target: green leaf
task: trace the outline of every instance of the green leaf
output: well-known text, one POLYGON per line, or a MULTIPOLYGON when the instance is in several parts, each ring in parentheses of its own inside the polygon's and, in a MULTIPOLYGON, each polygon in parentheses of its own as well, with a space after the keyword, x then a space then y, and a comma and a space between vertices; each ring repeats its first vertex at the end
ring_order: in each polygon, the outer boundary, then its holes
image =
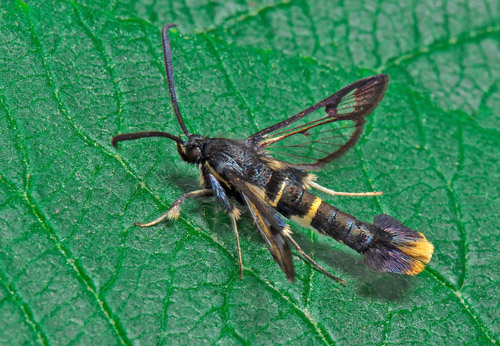
POLYGON ((0 141, 3 159, 0 168, 0 343, 9 344, 278 344, 497 344, 500 336, 499 300, 499 210, 498 131, 500 26, 497 2, 444 3, 435 8, 434 2, 310 4, 304 1, 248 3, 236 0, 231 3, 202 2, 190 3, 136 1, 111 3, 103 1, 13 2, 2 5, 0 68, 0 141), (159 28, 174 19, 181 26, 172 35, 175 74, 181 110, 189 130, 206 135, 241 138, 300 110, 357 79, 382 71, 391 74, 391 83, 385 99, 370 118, 362 140, 354 149, 319 173, 320 184, 346 191, 385 191, 378 198, 322 198, 367 222, 384 211, 423 233, 437 248, 427 269, 416 278, 375 273, 363 266, 361 256, 332 240, 293 225, 298 242, 324 267, 349 282, 344 288, 295 258, 297 282, 290 285, 271 257, 246 212, 239 224, 245 273, 239 281, 235 242, 228 217, 211 201, 187 201, 179 220, 147 229, 134 228, 133 221, 150 221, 162 213, 180 194, 197 188, 197 169, 183 164, 171 142, 159 138, 123 143, 119 151, 110 146, 110 138, 117 133, 154 129, 180 133, 171 109, 164 75, 159 28))

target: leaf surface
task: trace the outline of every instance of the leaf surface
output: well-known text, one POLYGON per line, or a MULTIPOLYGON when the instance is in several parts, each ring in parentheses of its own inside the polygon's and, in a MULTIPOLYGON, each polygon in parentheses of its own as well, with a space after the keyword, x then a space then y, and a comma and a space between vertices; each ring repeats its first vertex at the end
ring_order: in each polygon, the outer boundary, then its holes
POLYGON ((182 344, 186 342, 208 344, 495 344, 499 338, 499 247, 498 208, 499 187, 498 152, 500 141, 497 124, 499 31, 494 2, 473 6, 445 3, 441 12, 421 2, 407 5, 372 4, 307 7, 306 1, 242 3, 224 6, 211 2, 179 5, 174 2, 55 2, 31 1, 5 4, 0 29, 5 48, 0 53, 0 137, 3 159, 0 163, 0 342, 7 344, 182 344), (182 193, 198 188, 197 170, 182 163, 172 142, 160 138, 121 143, 119 152, 110 146, 110 138, 117 133, 157 129, 180 134, 169 104, 159 38, 160 25, 174 20, 182 27, 171 35, 179 103, 189 130, 205 135, 241 138, 299 111, 353 81, 383 70, 392 76, 388 94, 369 120, 363 139, 354 149, 319 173, 319 183, 341 191, 385 191, 379 198, 322 198, 365 221, 372 221, 375 215, 386 212, 425 234, 437 248, 428 268, 417 278, 375 273, 364 267, 360 256, 332 240, 293 225, 298 241, 319 263, 349 283, 343 288, 296 258, 297 283, 289 284, 259 237, 247 212, 239 224, 245 269, 244 279, 239 281, 235 242, 228 217, 211 201, 187 201, 179 220, 147 229, 134 228, 133 221, 148 221, 160 215, 182 193), (436 18, 447 18, 448 26, 443 26, 436 18))

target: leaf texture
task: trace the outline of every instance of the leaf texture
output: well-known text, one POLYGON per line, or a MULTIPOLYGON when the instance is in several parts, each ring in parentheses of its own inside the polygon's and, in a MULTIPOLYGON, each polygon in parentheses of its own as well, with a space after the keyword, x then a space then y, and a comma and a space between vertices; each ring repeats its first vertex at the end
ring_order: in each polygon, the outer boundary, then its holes
POLYGON ((0 344, 336 344, 497 344, 500 337, 499 240, 498 210, 499 206, 498 133, 500 23, 497 1, 429 2, 364 1, 359 2, 254 1, 180 3, 164 1, 107 1, 7 2, 2 5, 0 67, 0 299, 0 344), (118 152, 109 142, 116 133, 157 129, 180 134, 171 110, 164 76, 159 29, 166 21, 179 23, 179 32, 172 32, 174 68, 180 105, 188 130, 205 135, 241 138, 293 114, 355 80, 379 72, 390 73, 391 81, 386 97, 369 119, 361 142, 319 174, 319 183, 336 189, 350 191, 385 191, 383 196, 362 199, 321 197, 362 220, 371 221, 376 214, 387 213, 425 234, 435 245, 435 255, 426 270, 415 278, 370 272, 357 254, 330 239, 293 225, 298 242, 322 265, 349 283, 343 288, 296 258, 297 283, 288 283, 261 240, 247 212, 239 224, 245 269, 243 281, 238 279, 236 246, 229 218, 211 201, 187 201, 179 219, 146 230, 133 227, 133 221, 148 221, 160 215, 180 194, 198 188, 196 169, 181 162, 173 144, 160 138, 124 143, 118 152))

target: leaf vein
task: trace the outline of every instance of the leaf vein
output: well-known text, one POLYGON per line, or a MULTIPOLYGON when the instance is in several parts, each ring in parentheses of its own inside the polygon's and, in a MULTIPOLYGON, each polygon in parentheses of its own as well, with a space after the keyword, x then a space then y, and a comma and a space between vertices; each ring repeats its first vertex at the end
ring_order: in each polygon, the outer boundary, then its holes
POLYGON ((284 1, 277 2, 267 5, 261 7, 253 11, 246 13, 237 13, 234 15, 227 17, 222 23, 211 26, 205 29, 197 32, 207 34, 224 26, 227 25, 226 28, 228 28, 236 24, 242 23, 255 17, 262 16, 271 11, 282 8, 286 8, 290 6, 291 2, 290 0, 282 0, 284 1))
MULTIPOLYGON (((420 118, 420 112, 413 92, 411 91, 410 96, 411 103, 414 109, 414 112, 417 119, 416 123, 419 134, 421 138, 422 145, 421 146, 427 154, 429 158, 429 163, 438 176, 442 181, 452 205, 453 209, 455 210, 456 216, 455 223, 459 232, 460 239, 461 271, 458 280, 458 285, 459 289, 463 287, 467 269, 467 246, 466 248, 467 239, 464 225, 462 221, 461 212, 460 208, 457 202, 457 199, 454 192, 451 187, 450 182, 446 180, 446 178, 442 172, 438 168, 435 159, 426 145, 427 140, 422 125, 422 121, 420 118)), ((456 125, 460 127, 460 122, 456 125)))
POLYGON ((37 336, 37 341, 42 345, 49 345, 47 337, 38 323, 34 318, 34 314, 28 304, 24 302, 17 292, 13 286, 7 283, 7 280, 3 272, 0 269, 0 282, 4 287, 7 291, 10 297, 22 312, 24 318, 27 323, 33 330, 37 336))
POLYGON ((203 36, 208 44, 210 49, 213 53, 217 61, 218 66, 222 70, 224 77, 226 81, 237 98, 241 104, 246 110, 248 115, 252 120, 254 127, 255 131, 258 131, 260 129, 256 123, 255 116, 247 102, 234 83, 230 77, 228 72, 214 43, 213 42, 211 37, 207 35, 203 35, 203 36))
POLYGON ((25 167, 25 177, 23 177, 24 189, 26 193, 29 187, 30 171, 30 166, 27 154, 26 148, 25 148, 21 139, 21 136, 18 125, 15 119, 12 115, 7 104, 6 104, 4 96, 0 94, 0 105, 4 108, 7 119, 9 121, 11 128, 15 131, 16 137, 15 145, 22 154, 25 167))
MULTIPOLYGON (((28 191, 24 195, 26 201, 32 212, 46 231, 60 253, 65 258, 67 262, 73 269, 78 279, 85 285, 87 289, 92 295, 100 307, 109 324, 118 337, 121 343, 126 345, 131 344, 126 335, 125 331, 121 326, 119 321, 114 315, 111 309, 108 305, 99 295, 91 279, 77 261, 72 256, 70 250, 65 247, 57 236, 55 231, 36 204, 28 191)), ((59 96, 58 90, 44 56, 43 48, 30 18, 28 5, 20 0, 17 1, 25 15, 27 23, 29 27, 29 32, 40 56, 44 70, 46 74, 47 80, 53 92, 54 97, 57 101, 60 112, 65 115, 69 119, 67 115, 66 110, 59 96)))
POLYGON ((78 23, 83 29, 83 30, 95 45, 97 49, 95 50, 98 52, 105 64, 104 65, 111 78, 114 90, 113 94, 118 110, 118 130, 121 131, 121 125, 123 122, 123 107, 122 92, 119 83, 119 79, 115 72, 115 70, 113 66, 111 57, 107 53, 104 47, 103 43, 93 32, 84 21, 81 15, 80 11, 77 6, 74 2, 69 2, 73 8, 78 23))
POLYGON ((500 25, 489 26, 473 31, 467 32, 457 36, 435 41, 427 46, 419 48, 399 56, 388 59, 385 64, 381 65, 376 69, 377 73, 380 73, 393 66, 399 65, 413 61, 423 56, 431 55, 436 52, 445 50, 451 47, 457 47, 462 46, 468 43, 475 42, 489 37, 498 35, 500 32, 500 25))

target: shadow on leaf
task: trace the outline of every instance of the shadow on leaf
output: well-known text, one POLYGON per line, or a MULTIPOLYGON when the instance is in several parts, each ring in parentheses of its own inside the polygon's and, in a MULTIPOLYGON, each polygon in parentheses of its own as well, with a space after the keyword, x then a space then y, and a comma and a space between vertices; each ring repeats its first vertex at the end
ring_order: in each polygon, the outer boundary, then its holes
POLYGON ((337 271, 341 271, 356 279, 348 283, 347 286, 358 283, 357 292, 363 296, 386 300, 397 300, 403 297, 410 286, 412 278, 405 276, 395 274, 372 271, 364 265, 362 256, 355 253, 346 247, 342 250, 321 243, 321 240, 314 243, 297 232, 295 232, 294 237, 307 254, 312 254, 321 262, 328 263, 328 268, 333 268, 337 271))

